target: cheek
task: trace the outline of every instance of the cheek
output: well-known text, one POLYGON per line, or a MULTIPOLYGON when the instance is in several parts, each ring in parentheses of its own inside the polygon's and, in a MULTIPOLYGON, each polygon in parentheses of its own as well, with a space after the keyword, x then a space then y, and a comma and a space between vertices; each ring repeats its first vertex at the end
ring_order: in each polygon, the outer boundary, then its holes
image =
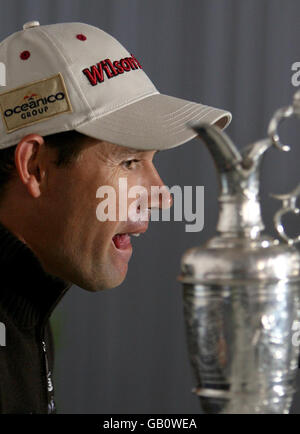
POLYGON ((61 210, 69 210, 69 213, 79 217, 83 215, 90 216, 91 221, 96 215, 96 207, 99 201, 96 196, 96 194, 98 187, 108 182, 99 175, 99 170, 87 167, 84 171, 81 167, 80 170, 75 168, 71 169, 61 169, 48 181, 47 195, 46 193, 45 198, 58 212, 61 210))
POLYGON ((119 204, 119 178, 126 178, 128 187, 135 182, 127 179, 125 174, 117 168, 109 167, 101 167, 97 164, 95 167, 86 165, 78 168, 74 167, 69 169, 58 169, 52 176, 48 183, 47 195, 45 195, 44 206, 48 208, 45 213, 61 228, 59 230, 69 234, 70 237, 82 245, 89 246, 93 249, 97 249, 100 242, 107 248, 113 236, 118 232, 119 204), (112 199, 115 209, 116 221, 99 221, 96 214, 98 205, 106 198, 97 197, 97 192, 99 187, 108 186, 114 190, 116 200, 112 199))

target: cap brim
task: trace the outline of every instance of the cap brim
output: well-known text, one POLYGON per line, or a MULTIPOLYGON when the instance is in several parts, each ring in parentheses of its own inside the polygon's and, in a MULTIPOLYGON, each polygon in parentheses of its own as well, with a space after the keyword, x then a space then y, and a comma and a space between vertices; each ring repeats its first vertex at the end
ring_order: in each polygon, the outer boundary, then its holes
POLYGON ((101 117, 88 122, 74 129, 79 132, 91 137, 132 148, 142 150, 160 150, 172 148, 182 144, 197 136, 197 133, 187 126, 187 122, 194 122, 199 121, 211 124, 216 124, 223 129, 228 126, 232 118, 231 113, 227 111, 169 96, 158 93, 147 97, 112 112, 101 117))

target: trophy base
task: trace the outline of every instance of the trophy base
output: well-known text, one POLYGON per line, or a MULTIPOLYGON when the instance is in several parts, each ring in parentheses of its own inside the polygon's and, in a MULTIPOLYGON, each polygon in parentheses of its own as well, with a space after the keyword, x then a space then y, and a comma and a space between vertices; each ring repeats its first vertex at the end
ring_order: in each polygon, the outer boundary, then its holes
POLYGON ((214 394, 209 393, 207 390, 202 392, 203 394, 199 399, 201 407, 204 413, 209 414, 288 414, 291 406, 294 392, 293 390, 287 395, 278 399, 278 397, 265 397, 257 396, 257 394, 249 394, 243 393, 228 397, 208 396, 214 394))

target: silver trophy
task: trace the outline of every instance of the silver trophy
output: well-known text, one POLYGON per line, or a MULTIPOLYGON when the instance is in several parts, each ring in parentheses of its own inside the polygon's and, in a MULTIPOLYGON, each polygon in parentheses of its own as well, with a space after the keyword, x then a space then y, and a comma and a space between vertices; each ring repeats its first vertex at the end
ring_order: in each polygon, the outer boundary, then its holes
POLYGON ((300 326, 300 254, 294 244, 300 240, 300 236, 293 239, 286 234, 281 218, 287 213, 300 213, 295 201, 300 194, 300 185, 288 195, 272 195, 282 202, 282 207, 275 215, 274 220, 276 229, 283 242, 262 233, 264 226, 262 221, 259 197, 259 170, 264 152, 272 146, 284 151, 290 150, 288 146, 281 144, 277 130, 281 121, 292 116, 300 117, 300 92, 296 92, 292 106, 277 110, 269 125, 268 137, 247 147, 240 153, 227 135, 217 127, 200 123, 191 125, 208 148, 214 160, 219 176, 220 184, 218 234, 202 246, 190 249, 183 255, 179 280, 183 283, 184 313, 189 355, 198 386, 193 390, 199 397, 203 411, 207 413, 288 413, 295 389, 295 379, 298 366, 299 346, 294 334, 300 326))

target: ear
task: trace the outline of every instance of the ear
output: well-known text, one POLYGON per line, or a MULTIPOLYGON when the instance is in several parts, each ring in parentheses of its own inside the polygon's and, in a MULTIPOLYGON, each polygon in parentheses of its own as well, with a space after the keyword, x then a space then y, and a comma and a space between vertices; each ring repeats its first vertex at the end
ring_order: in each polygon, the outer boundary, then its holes
POLYGON ((44 176, 43 159, 42 159, 44 148, 44 141, 43 137, 37 134, 31 134, 24 137, 17 146, 15 153, 15 164, 20 179, 25 186, 30 195, 35 198, 39 197, 41 193, 41 186, 44 176))

